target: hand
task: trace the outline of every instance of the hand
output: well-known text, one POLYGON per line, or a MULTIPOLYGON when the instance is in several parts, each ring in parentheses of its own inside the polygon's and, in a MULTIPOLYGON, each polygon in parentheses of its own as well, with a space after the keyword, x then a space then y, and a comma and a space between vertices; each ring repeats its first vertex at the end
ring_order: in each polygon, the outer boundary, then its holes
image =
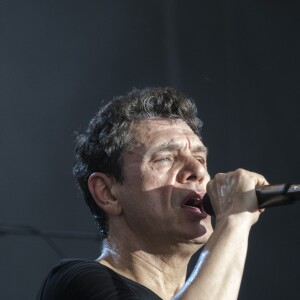
POLYGON ((207 191, 210 197, 214 211, 218 221, 218 219, 230 216, 234 216, 236 217, 248 215, 250 218, 251 225, 257 221, 260 214, 263 210, 258 209, 257 199, 255 191, 255 186, 268 184, 267 180, 262 175, 242 169, 237 169, 236 171, 225 173, 218 173, 207 185, 207 191))

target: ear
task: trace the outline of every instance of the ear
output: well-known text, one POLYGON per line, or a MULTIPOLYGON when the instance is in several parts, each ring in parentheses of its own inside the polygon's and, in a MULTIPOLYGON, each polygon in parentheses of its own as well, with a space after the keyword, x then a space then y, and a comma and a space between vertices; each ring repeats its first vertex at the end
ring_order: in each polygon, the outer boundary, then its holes
POLYGON ((89 177, 88 182, 88 186, 89 190, 93 197, 97 205, 102 209, 108 214, 118 215, 122 212, 121 206, 118 200, 112 192, 112 188, 115 183, 115 180, 109 177, 105 174, 100 172, 95 172, 89 177))

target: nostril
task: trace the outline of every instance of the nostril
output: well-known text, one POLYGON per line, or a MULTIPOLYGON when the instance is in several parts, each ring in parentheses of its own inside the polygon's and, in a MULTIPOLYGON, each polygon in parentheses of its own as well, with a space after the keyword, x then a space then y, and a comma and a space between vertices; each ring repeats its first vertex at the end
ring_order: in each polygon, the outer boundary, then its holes
POLYGON ((197 181, 198 179, 196 175, 189 175, 191 176, 187 177, 187 180, 192 181, 197 181))

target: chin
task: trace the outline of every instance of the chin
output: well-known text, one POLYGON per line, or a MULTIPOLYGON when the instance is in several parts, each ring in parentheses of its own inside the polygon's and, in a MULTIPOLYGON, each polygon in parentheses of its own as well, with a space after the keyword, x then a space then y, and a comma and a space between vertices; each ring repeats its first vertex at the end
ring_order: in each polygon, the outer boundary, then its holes
POLYGON ((191 244, 203 245, 207 242, 211 235, 213 231, 211 226, 204 226, 200 224, 199 225, 196 229, 195 227, 190 230, 186 233, 186 239, 190 241, 191 244))

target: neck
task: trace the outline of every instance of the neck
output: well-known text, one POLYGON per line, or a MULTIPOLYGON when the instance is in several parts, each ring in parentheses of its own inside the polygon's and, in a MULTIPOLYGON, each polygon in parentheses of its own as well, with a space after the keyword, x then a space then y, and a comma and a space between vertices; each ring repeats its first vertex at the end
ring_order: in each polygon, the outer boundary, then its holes
POLYGON ((193 254, 200 248, 199 245, 193 245, 179 244, 163 249, 154 245, 140 244, 136 244, 135 239, 129 238, 121 242, 110 237, 104 241, 102 254, 98 260, 100 263, 105 265, 122 275, 147 287, 153 291, 163 299, 170 299, 182 286, 185 282, 188 262, 193 254))

